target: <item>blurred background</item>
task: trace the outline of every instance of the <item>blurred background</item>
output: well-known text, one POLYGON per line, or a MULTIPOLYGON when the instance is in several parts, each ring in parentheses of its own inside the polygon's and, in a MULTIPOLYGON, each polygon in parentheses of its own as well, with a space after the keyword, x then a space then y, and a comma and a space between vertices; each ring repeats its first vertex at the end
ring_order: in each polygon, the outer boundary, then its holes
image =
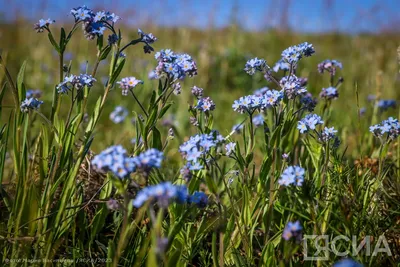
MULTIPOLYGON (((231 107, 233 100, 264 86, 273 86, 260 76, 251 77, 243 71, 244 63, 252 57, 265 58, 271 67, 280 57, 281 51, 289 46, 307 41, 315 46, 316 54, 300 61, 297 75, 308 78, 308 89, 316 98, 323 87, 329 87, 329 77, 318 73, 316 64, 326 59, 336 59, 342 62, 345 68, 337 74, 345 79, 339 91, 341 96, 333 104, 332 125, 339 129, 342 136, 350 148, 347 153, 356 154, 362 150, 358 141, 361 128, 364 133, 371 122, 368 116, 372 114, 374 103, 367 101, 368 95, 374 94, 380 99, 400 99, 400 84, 397 49, 400 44, 400 0, 356 0, 352 1, 340 0, 293 1, 253 0, 175 0, 131 1, 125 0, 103 1, 30 1, 24 0, 10 1, 0 0, 0 47, 11 71, 15 76, 24 59, 28 60, 26 82, 29 88, 45 91, 41 99, 50 104, 52 91, 57 82, 57 55, 52 49, 45 33, 35 33, 33 26, 40 18, 57 20, 51 27, 57 37, 60 27, 70 28, 74 22, 69 9, 84 4, 95 11, 104 10, 116 13, 123 19, 118 23, 123 33, 123 43, 137 37, 137 27, 152 33, 159 39, 154 45, 155 50, 170 48, 177 52, 189 53, 196 61, 199 69, 197 77, 184 81, 182 95, 174 97, 173 114, 165 124, 165 132, 172 124, 186 136, 191 135, 187 106, 194 103, 189 89, 194 85, 204 88, 206 96, 210 96, 218 106, 214 112, 215 127, 224 134, 230 133, 233 125, 243 120, 242 115, 235 113, 231 107), (361 107, 366 109, 359 122, 358 111, 361 107)), ((143 54, 142 47, 131 47, 127 52, 127 66, 121 76, 134 76, 146 82, 138 90, 138 95, 146 104, 151 90, 158 82, 148 79, 148 73, 157 66, 153 55, 143 54)), ((92 70, 96 54, 95 41, 86 40, 79 29, 68 47, 65 59, 67 64, 72 61, 72 73, 76 74, 92 70)), ((101 147, 114 143, 129 143, 133 136, 132 123, 128 120, 114 127, 115 132, 99 131, 96 137, 104 141, 101 147)), ((114 124, 107 117, 117 104, 136 110, 133 99, 123 97, 117 88, 103 116, 102 130, 109 129, 114 124)), ((92 104, 102 92, 102 84, 108 71, 107 60, 100 65, 97 84, 93 91, 92 104)), ((383 120, 390 115, 398 116, 397 109, 382 110, 383 120)), ((50 105, 44 104, 41 109, 46 115, 50 110, 50 105)))

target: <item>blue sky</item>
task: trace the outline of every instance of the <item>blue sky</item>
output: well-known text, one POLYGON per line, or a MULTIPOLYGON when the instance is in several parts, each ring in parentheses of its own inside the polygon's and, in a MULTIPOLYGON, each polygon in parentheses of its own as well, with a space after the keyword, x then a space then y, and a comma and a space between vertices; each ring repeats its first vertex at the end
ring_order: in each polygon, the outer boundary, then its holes
POLYGON ((49 17, 58 21, 67 20, 70 8, 84 4, 93 9, 103 8, 119 14, 126 23, 134 23, 138 24, 150 21, 158 25, 175 26, 184 25, 194 27, 203 27, 214 26, 221 27, 227 25, 231 20, 234 8, 236 6, 236 16, 241 25, 247 29, 258 30, 270 27, 277 27, 286 21, 292 30, 307 32, 320 32, 334 30, 349 32, 356 32, 367 31, 372 32, 395 27, 400 28, 400 0, 270 0, 121 0, 101 1, 89 0, 83 1, 71 0, 67 1, 41 0, 32 1, 28 0, 0 0, 0 16, 9 20, 15 19, 17 13, 33 20, 42 17, 49 17), (289 3, 287 10, 287 20, 282 18, 285 3, 289 3))

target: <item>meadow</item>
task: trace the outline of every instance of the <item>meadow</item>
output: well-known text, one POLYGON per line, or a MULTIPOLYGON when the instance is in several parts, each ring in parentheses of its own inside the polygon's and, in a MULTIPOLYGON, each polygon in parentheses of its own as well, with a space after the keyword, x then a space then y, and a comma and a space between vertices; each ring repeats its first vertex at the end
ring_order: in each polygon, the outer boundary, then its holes
POLYGON ((34 27, 25 20, 0 25, 1 44, 0 79, 1 92, 0 171, 0 249, 2 265, 19 266, 365 266, 398 266, 400 247, 400 154, 399 137, 400 35, 391 33, 349 35, 341 33, 307 34, 269 30, 258 32, 246 31, 235 25, 220 29, 171 28, 143 25, 140 30, 122 22, 112 13, 100 13, 84 8, 73 9, 70 23, 39 21, 34 27), (309 259, 319 246, 333 245, 338 249, 323 259, 309 259), (352 237, 357 245, 363 242, 367 244, 359 253, 352 253, 352 237), (326 240, 307 243, 306 236, 325 236, 326 240), (350 238, 332 241, 337 236, 350 238))

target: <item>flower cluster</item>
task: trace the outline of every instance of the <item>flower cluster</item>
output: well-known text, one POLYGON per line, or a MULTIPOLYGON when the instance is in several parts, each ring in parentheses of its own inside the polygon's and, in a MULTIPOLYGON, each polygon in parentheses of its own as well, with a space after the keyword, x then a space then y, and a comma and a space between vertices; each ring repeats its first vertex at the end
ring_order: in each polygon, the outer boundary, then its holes
POLYGON ((324 142, 327 142, 335 138, 337 138, 336 137, 337 130, 334 129, 334 127, 328 128, 329 127, 325 127, 321 133, 320 139, 324 142))
POLYGON ((187 200, 188 204, 192 204, 192 203, 196 205, 197 207, 202 208, 206 207, 208 203, 208 199, 207 195, 203 192, 199 191, 195 191, 191 196, 189 196, 187 200))
POLYGON ((37 110, 43 102, 35 98, 31 97, 32 98, 27 98, 24 100, 22 102, 20 106, 21 111, 25 113, 27 113, 31 110, 37 110))
POLYGON ((143 41, 149 44, 155 43, 153 42, 157 41, 157 38, 151 33, 147 34, 145 33, 140 29, 138 29, 138 33, 141 37, 143 41))
POLYGON ((256 71, 259 71, 263 73, 267 72, 269 69, 269 67, 264 59, 261 59, 255 58, 246 62, 244 70, 250 75, 254 75, 256 71))
POLYGON ((234 101, 232 108, 236 111, 240 113, 242 113, 246 112, 251 113, 259 109, 263 110, 267 108, 276 106, 279 104, 283 97, 283 93, 279 91, 275 90, 269 90, 264 93, 264 94, 260 96, 254 95, 250 95, 242 97, 239 99, 234 101))
POLYGON ((329 87, 327 88, 323 88, 320 94, 320 97, 329 100, 335 99, 339 97, 339 94, 337 88, 333 87, 329 87))
POLYGON ((134 158, 128 156, 126 150, 122 146, 118 145, 119 146, 112 146, 103 151, 99 154, 94 157, 91 163, 95 168, 104 172, 111 172, 119 178, 122 179, 128 177, 130 173, 134 172, 136 170, 136 166, 134 162, 134 158))
POLYGON ((53 20, 49 18, 48 19, 44 20, 46 19, 40 19, 39 22, 34 24, 34 28, 38 34, 39 33, 40 33, 44 31, 44 29, 48 29, 48 26, 51 24, 55 23, 55 20, 53 20))
POLYGON ((298 45, 292 46, 286 49, 282 52, 282 59, 286 62, 290 64, 296 64, 303 56, 308 57, 315 53, 315 51, 313 45, 306 42, 305 42, 298 45))
POLYGON ((396 100, 389 99, 387 100, 379 100, 376 104, 380 111, 385 111, 390 108, 395 108, 396 106, 396 100))
POLYGON ((335 75, 336 71, 337 68, 341 69, 343 68, 342 63, 336 60, 324 60, 324 61, 318 64, 318 72, 322 74, 323 73, 326 71, 330 73, 331 75, 335 75))
POLYGON ((140 29, 138 29, 138 33, 140 36, 143 43, 145 43, 145 45, 143 48, 145 53, 150 53, 155 50, 150 46, 150 45, 154 43, 158 39, 151 33, 145 33, 140 29))
POLYGON ((196 109, 200 110, 204 112, 209 111, 211 111, 215 109, 215 104, 211 98, 210 97, 206 97, 204 98, 200 98, 198 101, 197 106, 196 104, 196 109))
POLYGON ((305 170, 302 168, 298 166, 288 166, 283 172, 279 180, 278 181, 279 184, 284 186, 288 186, 292 184, 297 186, 301 186, 304 180, 305 170))
POLYGON ((95 37, 103 35, 105 30, 119 20, 121 18, 113 13, 104 11, 100 11, 96 13, 92 10, 84 6, 81 7, 73 8, 70 13, 74 16, 75 22, 83 22, 82 27, 85 37, 90 40, 93 40, 95 37))
POLYGON ((107 40, 109 45, 111 46, 112 45, 116 44, 119 40, 119 39, 118 35, 114 34, 110 34, 112 35, 109 35, 107 40))
POLYGON ((303 108, 304 108, 310 112, 313 112, 317 104, 317 99, 313 97, 311 93, 305 93, 307 94, 303 95, 300 101, 301 104, 303 108))
POLYGON ((197 67, 195 62, 192 57, 187 54, 175 54, 171 49, 166 49, 156 53, 155 56, 156 60, 158 60, 158 65, 156 68, 155 72, 158 78, 164 75, 170 78, 179 79, 183 79, 187 76, 192 77, 197 75, 197 67))
POLYGON ((175 83, 171 86, 173 90, 174 95, 180 95, 182 91, 181 86, 182 85, 178 82, 176 83, 175 83))
POLYGON ((292 76, 287 76, 283 77, 280 81, 280 84, 284 91, 286 96, 290 99, 292 99, 299 95, 301 95, 307 92, 307 90, 303 85, 303 81, 294 75, 290 75, 292 76))
POLYGON ((126 117, 128 114, 128 110, 125 108, 121 106, 116 106, 114 110, 110 114, 110 118, 114 123, 118 124, 124 121, 126 117))
POLYGON ((399 136, 400 132, 400 124, 398 120, 393 118, 394 117, 389 117, 388 119, 383 121, 379 124, 374 125, 369 127, 370 132, 371 132, 376 136, 380 138, 387 134, 387 138, 391 140, 395 139, 399 136))
POLYGON ((294 238, 298 241, 300 241, 302 237, 301 233, 302 231, 302 227, 299 221, 294 221, 296 222, 288 222, 283 231, 282 237, 287 241, 288 241, 292 238, 294 238))
POLYGON ((203 90, 204 92, 203 88, 197 87, 198 86, 193 86, 191 90, 192 94, 198 99, 200 99, 203 95, 203 90))
POLYGON ((315 130, 316 126, 320 124, 322 125, 324 123, 321 117, 315 114, 308 114, 301 120, 298 123, 297 129, 299 129, 300 133, 305 133, 309 131, 310 130, 315 130))
POLYGON ((161 166, 162 161, 164 157, 163 152, 153 148, 152 148, 135 157, 133 160, 136 166, 136 168, 145 173, 147 173, 153 168, 160 168, 161 166))
POLYGON ((90 88, 96 80, 96 79, 91 76, 92 75, 85 74, 81 74, 79 75, 74 75, 66 76, 63 81, 59 84, 57 86, 58 93, 64 94, 73 89, 74 88, 78 90, 82 89, 86 86, 90 88))
POLYGON ((217 148, 226 140, 218 132, 214 130, 209 134, 200 134, 190 137, 190 139, 184 143, 178 148, 183 158, 188 161, 188 167, 192 170, 199 170, 203 168, 199 161, 199 160, 204 158, 208 152, 210 152, 213 147, 217 148))
POLYGON ((34 90, 32 89, 30 89, 26 91, 26 97, 27 99, 32 98, 40 98, 42 94, 42 91, 38 89, 34 90))
POLYGON ((147 201, 151 201, 153 203, 157 203, 161 207, 167 208, 171 203, 176 202, 180 204, 195 204, 200 208, 204 208, 208 203, 208 199, 207 195, 203 192, 197 191, 190 195, 189 194, 186 185, 174 185, 169 182, 164 182, 159 184, 146 187, 137 193, 136 197, 133 201, 133 206, 137 208, 142 207, 147 201))
POLYGON ((152 200, 152 202, 157 203, 161 207, 167 208, 173 201, 180 203, 186 203, 188 196, 188 191, 186 185, 176 186, 178 185, 173 185, 169 182, 165 182, 155 185, 151 186, 147 186, 137 193, 136 197, 133 201, 133 207, 139 208, 143 206, 147 201, 152 200))
POLYGON ((135 88, 138 84, 143 84, 143 81, 139 80, 134 77, 127 77, 122 79, 120 79, 122 80, 116 83, 119 84, 121 89, 122 89, 122 95, 126 96, 127 95, 128 95, 129 90, 131 90, 135 88))

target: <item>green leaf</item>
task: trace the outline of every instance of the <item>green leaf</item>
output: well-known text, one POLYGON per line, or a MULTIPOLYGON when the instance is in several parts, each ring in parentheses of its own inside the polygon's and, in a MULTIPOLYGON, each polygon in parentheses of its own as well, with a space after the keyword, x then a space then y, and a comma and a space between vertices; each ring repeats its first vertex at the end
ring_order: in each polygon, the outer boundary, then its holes
POLYGON ((114 83, 118 77, 121 72, 123 68, 125 63, 125 59, 122 59, 115 70, 112 75, 112 77, 110 81, 111 84, 115 84, 114 83))
POLYGON ((97 42, 97 47, 98 51, 101 51, 103 47, 103 35, 99 36, 98 35, 97 42))
POLYGON ((153 136, 153 140, 152 147, 158 149, 158 150, 162 150, 162 146, 161 135, 159 131, 156 127, 154 127, 152 132, 153 136))
POLYGON ((154 103, 155 104, 156 93, 153 89, 152 95, 150 99, 149 105, 148 108, 148 113, 150 113, 152 108, 153 108, 154 103))
POLYGON ((165 114, 171 106, 173 104, 171 103, 168 104, 164 107, 162 108, 159 114, 158 118, 161 119, 165 114))
POLYGON ((152 111, 152 112, 149 117, 148 119, 145 127, 144 138, 146 138, 145 134, 149 133, 149 129, 153 126, 154 126, 155 123, 157 118, 158 111, 158 107, 156 106, 155 106, 152 111))
POLYGON ((60 53, 63 53, 65 51, 65 47, 66 35, 64 28, 62 26, 61 30, 60 39, 59 43, 60 53))
POLYGON ((20 102, 24 100, 26 97, 25 87, 23 82, 27 61, 25 60, 22 65, 18 73, 17 78, 17 85, 19 100, 20 102))
POLYGON ((311 157, 312 162, 315 169, 316 169, 316 173, 319 173, 319 163, 321 159, 322 153, 322 146, 312 139, 310 140, 309 138, 310 142, 304 141, 304 143, 311 157))
POLYGON ((106 59, 111 50, 111 46, 106 46, 102 51, 102 52, 99 59, 102 60, 106 59))
POLYGON ((2 104, 4 96, 6 91, 6 87, 7 83, 4 83, 2 87, 2 89, 0 93, 0 117, 1 119, 2 109, 3 109, 2 104))
POLYGON ((48 37, 51 43, 57 52, 60 53, 61 49, 60 51, 60 48, 54 39, 53 35, 50 33, 48 33, 48 37))
POLYGON ((163 85, 161 79, 159 80, 158 91, 158 95, 160 96, 162 94, 163 90, 163 85))

